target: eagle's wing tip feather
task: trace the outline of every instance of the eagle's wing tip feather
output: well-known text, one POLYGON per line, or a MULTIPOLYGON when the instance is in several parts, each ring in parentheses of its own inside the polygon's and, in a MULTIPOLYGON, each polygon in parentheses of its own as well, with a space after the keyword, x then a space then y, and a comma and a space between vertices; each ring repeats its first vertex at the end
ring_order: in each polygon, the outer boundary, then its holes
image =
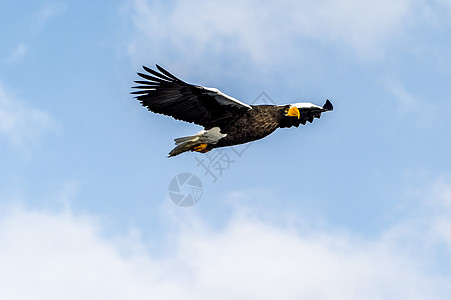
POLYGON ((326 103, 323 105, 323 109, 328 110, 326 111, 331 111, 333 110, 333 106, 329 99, 326 99, 326 103))

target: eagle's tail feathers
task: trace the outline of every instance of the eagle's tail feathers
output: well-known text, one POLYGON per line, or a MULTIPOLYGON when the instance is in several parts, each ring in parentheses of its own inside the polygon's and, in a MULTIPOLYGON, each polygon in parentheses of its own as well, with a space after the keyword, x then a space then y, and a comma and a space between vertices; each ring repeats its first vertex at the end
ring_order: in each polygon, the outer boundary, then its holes
MULTIPOLYGON (((196 146, 203 144, 211 145, 215 144, 222 138, 227 135, 221 133, 219 127, 213 127, 212 129, 200 131, 198 134, 190 136, 178 138, 174 139, 176 146, 169 154, 168 157, 172 157, 188 151, 194 151, 196 146)), ((199 152, 201 151, 195 150, 199 152)))
POLYGON ((196 135, 192 135, 194 136, 190 136, 178 138, 174 139, 176 145, 179 145, 188 141, 195 139, 198 136, 196 135))
POLYGON ((184 152, 190 151, 192 147, 188 144, 190 143, 186 143, 176 146, 173 150, 172 149, 168 155, 168 157, 171 157, 176 156, 184 152))

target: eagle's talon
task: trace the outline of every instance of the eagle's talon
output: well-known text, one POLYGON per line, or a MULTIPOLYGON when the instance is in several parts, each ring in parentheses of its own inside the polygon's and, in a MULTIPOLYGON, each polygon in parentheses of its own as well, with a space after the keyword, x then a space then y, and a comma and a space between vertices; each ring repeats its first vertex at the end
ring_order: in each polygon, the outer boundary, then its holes
POLYGON ((203 143, 193 147, 193 151, 204 153, 207 152, 208 150, 206 151, 206 147, 207 149, 208 145, 207 143, 203 143))

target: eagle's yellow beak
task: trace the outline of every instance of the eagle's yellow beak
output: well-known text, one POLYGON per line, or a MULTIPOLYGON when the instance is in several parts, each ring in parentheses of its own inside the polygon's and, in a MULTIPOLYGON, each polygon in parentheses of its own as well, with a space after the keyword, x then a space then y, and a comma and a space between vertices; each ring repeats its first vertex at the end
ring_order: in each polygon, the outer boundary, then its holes
POLYGON ((291 106, 293 107, 290 107, 287 113, 287 116, 291 116, 296 117, 299 119, 300 117, 300 113, 299 109, 295 106, 291 106))

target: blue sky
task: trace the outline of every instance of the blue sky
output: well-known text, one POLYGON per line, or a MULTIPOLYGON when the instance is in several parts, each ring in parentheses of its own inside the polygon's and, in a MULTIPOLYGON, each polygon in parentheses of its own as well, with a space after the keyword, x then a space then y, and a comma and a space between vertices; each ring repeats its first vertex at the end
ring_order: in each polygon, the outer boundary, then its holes
POLYGON ((451 80, 451 4, 447 1, 380 0, 270 1, 165 1, 125 0, 117 1, 0 1, 1 36, 0 59, 0 272, 1 298, 16 299, 144 298, 287 299, 362 299, 372 294, 373 299, 445 299, 451 291, 451 167, 449 138, 451 110, 449 87, 451 80), (167 159, 174 138, 194 134, 202 128, 148 112, 128 93, 142 65, 153 66, 157 63, 187 82, 214 87, 249 104, 263 92, 275 103, 312 102, 321 106, 328 97, 336 109, 302 128, 281 129, 261 141, 234 150, 244 152, 240 158, 229 148, 220 153, 234 160, 215 181, 196 162, 207 157, 194 152, 167 159), (182 172, 195 173, 203 183, 203 198, 191 208, 181 208, 172 203, 168 195, 169 181, 182 172))

